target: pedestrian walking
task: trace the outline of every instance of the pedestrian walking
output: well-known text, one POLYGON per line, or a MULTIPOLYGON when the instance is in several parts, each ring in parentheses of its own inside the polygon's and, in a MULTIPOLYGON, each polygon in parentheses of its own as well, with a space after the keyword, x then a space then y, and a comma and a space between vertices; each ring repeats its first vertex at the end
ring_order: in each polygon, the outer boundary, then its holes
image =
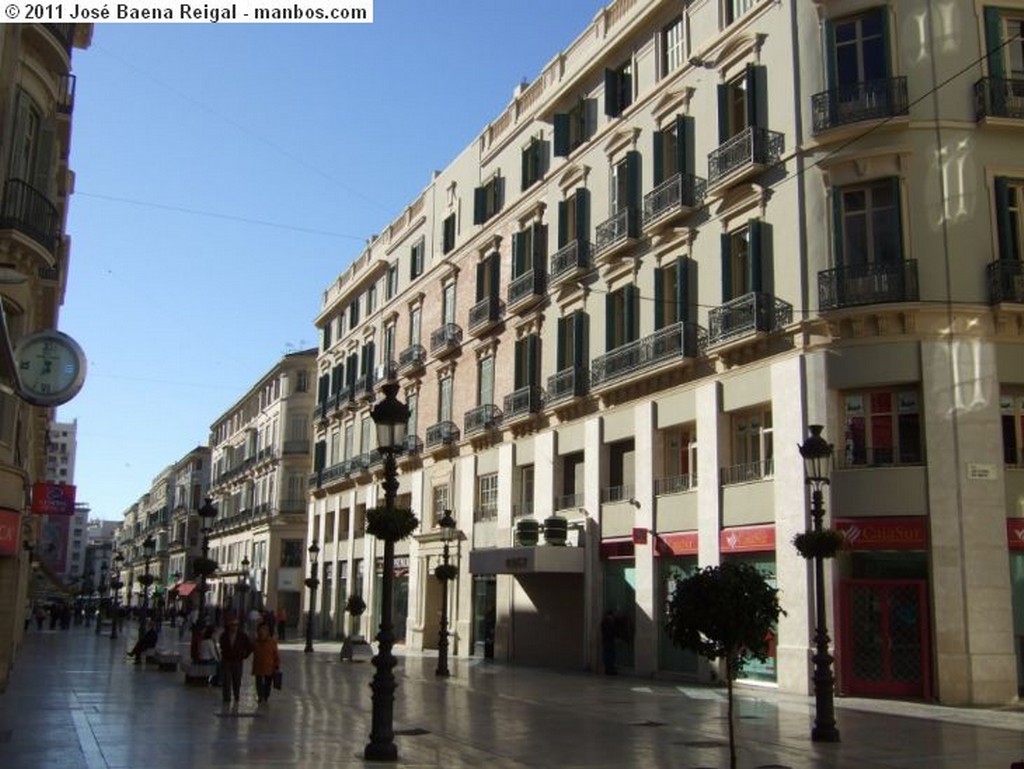
POLYGON ((229 621, 227 626, 220 637, 222 698, 224 703, 229 703, 233 699, 236 704, 239 700, 244 661, 252 652, 252 643, 249 637, 241 627, 237 617, 233 617, 229 621))
POLYGON ((600 632, 602 647, 602 657, 604 672, 608 675, 615 675, 617 671, 615 663, 616 652, 615 647, 619 623, 615 612, 609 608, 605 613, 600 625, 600 632))
POLYGON ((214 637, 214 630, 212 626, 207 626, 202 629, 202 635, 197 654, 199 664, 210 668, 209 684, 214 686, 221 685, 223 674, 221 667, 221 658, 220 651, 214 637))
POLYGON ((253 644, 253 650, 252 673, 255 678, 255 683, 258 703, 266 703, 270 695, 274 674, 280 670, 280 658, 277 643, 270 635, 269 628, 266 623, 262 623, 257 626, 256 638, 253 644))
POLYGON ((276 624, 279 641, 286 641, 285 637, 287 620, 287 615, 285 610, 283 607, 279 607, 276 612, 276 624))

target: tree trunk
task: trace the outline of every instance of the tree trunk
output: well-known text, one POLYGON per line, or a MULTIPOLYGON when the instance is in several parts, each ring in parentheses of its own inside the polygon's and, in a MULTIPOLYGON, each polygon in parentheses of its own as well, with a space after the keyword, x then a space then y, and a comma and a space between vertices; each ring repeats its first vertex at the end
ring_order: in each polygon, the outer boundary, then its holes
POLYGON ((734 727, 733 704, 733 672, 730 658, 727 655, 726 662, 727 696, 728 707, 727 712, 729 742, 730 760, 730 769, 736 769, 737 766, 734 727))

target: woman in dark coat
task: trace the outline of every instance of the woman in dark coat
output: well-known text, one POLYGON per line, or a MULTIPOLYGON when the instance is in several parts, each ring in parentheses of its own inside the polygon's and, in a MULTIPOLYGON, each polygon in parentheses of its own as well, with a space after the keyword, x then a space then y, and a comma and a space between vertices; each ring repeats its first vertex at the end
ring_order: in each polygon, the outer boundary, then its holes
POLYGON ((245 632, 241 628, 237 618, 232 618, 220 637, 220 642, 222 670, 222 698, 224 703, 230 702, 232 697, 237 704, 239 699, 243 670, 243 662, 252 652, 252 642, 245 632))

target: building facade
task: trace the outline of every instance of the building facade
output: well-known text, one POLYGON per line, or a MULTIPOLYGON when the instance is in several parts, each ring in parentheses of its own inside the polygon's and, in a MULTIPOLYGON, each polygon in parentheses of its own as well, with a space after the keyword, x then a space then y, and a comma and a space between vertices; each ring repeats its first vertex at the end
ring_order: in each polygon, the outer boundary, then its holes
POLYGON ((72 177, 68 165, 74 97, 75 76, 71 71, 72 48, 86 48, 91 40, 92 24, 6 24, 0 27, 0 256, 0 296, 5 324, 0 355, 0 541, 0 690, 5 686, 10 666, 22 634, 35 552, 41 533, 40 521, 32 516, 28 506, 32 484, 43 479, 46 470, 47 434, 54 410, 27 405, 14 394, 16 379, 11 344, 36 331, 56 328, 66 285, 70 246, 65 227, 72 177))
POLYGON ((298 622, 301 608, 302 556, 306 532, 306 486, 311 460, 311 429, 314 395, 312 382, 317 351, 307 350, 286 355, 229 409, 211 425, 210 443, 212 470, 209 495, 217 511, 210 535, 210 556, 220 567, 209 581, 208 603, 224 610, 283 609, 290 624, 298 622))
MULTIPOLYGON (((63 568, 57 572, 62 582, 68 584, 78 581, 84 583, 86 565, 87 531, 89 511, 88 505, 77 503, 73 517, 69 521, 62 516, 43 516, 43 527, 59 528, 57 534, 66 544, 66 555, 63 568)), ((77 445, 77 420, 70 423, 52 422, 49 427, 45 478, 47 482, 75 486, 74 473, 77 445)))
POLYGON ((1022 439, 1024 392, 1020 130, 1024 2, 904 2, 731 0, 682 4, 649 0, 617 0, 602 11, 421 194, 324 292, 309 537, 321 542, 321 584, 316 609, 339 627, 343 593, 360 592, 374 608, 380 544, 363 535, 363 515, 381 496, 368 417, 377 379, 397 376, 419 441, 402 461, 400 496, 422 519, 396 566, 399 638, 417 649, 436 646, 442 585, 431 576, 440 552, 437 519, 449 507, 459 524, 458 577, 449 590, 456 653, 598 669, 600 657, 599 620, 605 608, 622 613, 631 632, 618 649, 619 662, 638 672, 707 678, 708 668, 667 641, 662 608, 675 576, 729 559, 750 561, 779 587, 784 608, 768 663, 748 666, 746 676, 801 694, 810 690, 814 598, 809 569, 790 541, 810 524, 800 445, 814 423, 835 446, 835 468, 826 502, 830 524, 847 532, 848 547, 829 569, 827 599, 840 693, 936 699, 949 704, 1007 703, 1023 683, 1024 567, 1022 439), (518 518, 566 517, 573 547, 516 547, 513 532, 518 518))

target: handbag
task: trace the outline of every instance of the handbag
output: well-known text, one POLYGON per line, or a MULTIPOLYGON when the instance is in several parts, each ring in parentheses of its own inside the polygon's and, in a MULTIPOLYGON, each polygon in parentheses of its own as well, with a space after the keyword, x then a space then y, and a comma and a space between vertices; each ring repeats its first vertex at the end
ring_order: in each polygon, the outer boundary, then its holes
POLYGON ((283 679, 283 675, 281 670, 276 670, 273 674, 272 683, 274 689, 279 690, 282 688, 283 679))

